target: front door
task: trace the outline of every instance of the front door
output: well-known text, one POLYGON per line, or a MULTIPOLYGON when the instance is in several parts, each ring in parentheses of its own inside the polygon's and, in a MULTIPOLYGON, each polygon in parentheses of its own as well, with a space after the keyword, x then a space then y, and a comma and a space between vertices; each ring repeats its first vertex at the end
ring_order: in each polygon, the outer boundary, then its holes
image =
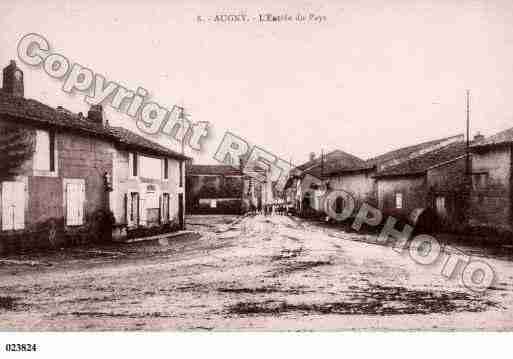
POLYGON ((184 211, 183 194, 179 193, 181 194, 178 194, 178 213, 180 229, 184 229, 184 211))

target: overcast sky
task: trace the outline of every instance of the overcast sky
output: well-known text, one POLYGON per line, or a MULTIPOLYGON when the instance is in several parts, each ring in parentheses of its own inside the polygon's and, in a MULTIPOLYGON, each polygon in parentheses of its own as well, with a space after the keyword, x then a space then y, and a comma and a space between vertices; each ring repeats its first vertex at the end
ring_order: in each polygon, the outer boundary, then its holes
MULTIPOLYGON (((202 154, 188 152, 200 163, 214 163, 212 157, 225 131, 229 130, 295 164, 306 161, 309 153, 340 149, 365 158, 402 146, 465 132, 465 89, 470 89, 472 96, 471 112, 472 132, 480 131, 487 135, 513 126, 513 1, 380 1, 248 1, 202 1, 190 2, 155 0, 112 0, 75 2, 2 0, 0 4, 0 65, 17 58, 16 45, 23 35, 33 32, 45 35, 54 51, 134 90, 140 85, 150 91, 151 99, 164 106, 184 105, 194 121, 210 121, 212 133, 202 154), (313 13, 328 17, 324 24, 271 23, 217 24, 196 22, 196 17, 241 12, 254 16, 263 13, 285 14, 313 13)), ((82 95, 69 96, 61 90, 62 82, 51 78, 41 69, 32 68, 17 61, 25 74, 25 95, 53 106, 62 105, 73 111, 88 111, 82 95)), ((111 109, 107 114, 112 123, 136 130, 133 119, 111 109)), ((175 143, 162 137, 153 138, 168 146, 177 148, 175 143)))

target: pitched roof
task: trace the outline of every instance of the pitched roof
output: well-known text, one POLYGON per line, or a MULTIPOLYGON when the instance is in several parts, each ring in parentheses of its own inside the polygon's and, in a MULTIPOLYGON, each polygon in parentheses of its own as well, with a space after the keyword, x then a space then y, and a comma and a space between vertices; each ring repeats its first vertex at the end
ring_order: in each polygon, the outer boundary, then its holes
POLYGON ((325 154, 323 160, 320 156, 301 165, 295 168, 296 169, 308 174, 312 175, 316 177, 320 177, 323 173, 326 174, 335 170, 336 169, 354 167, 364 165, 365 161, 355 156, 345 152, 341 150, 335 150, 326 154, 325 154))
POLYGON ((343 171, 349 169, 353 169, 360 168, 365 166, 365 162, 362 160, 357 161, 349 158, 344 160, 345 159, 328 160, 322 165, 317 165, 304 172, 316 177, 320 177, 324 175, 328 175, 339 171, 343 171))
POLYGON ((111 127, 105 126, 91 122, 79 115, 64 109, 58 110, 33 99, 29 99, 12 95, 0 90, 0 114, 9 116, 41 126, 54 126, 66 130, 75 131, 105 138, 115 144, 135 149, 152 154, 167 156, 179 159, 187 159, 187 157, 147 139, 144 137, 121 127, 111 127))
POLYGON ((425 142, 391 151, 385 153, 367 160, 365 164, 372 166, 393 165, 406 160, 411 159, 428 152, 445 146, 451 143, 463 140, 463 135, 459 134, 459 135, 452 136, 430 141, 425 142))
POLYGON ((335 176, 343 173, 372 170, 373 168, 383 169, 387 167, 394 166, 422 155, 431 151, 436 150, 455 142, 462 140, 462 135, 458 135, 434 140, 433 140, 387 152, 386 153, 369 159, 365 161, 358 161, 351 163, 336 163, 331 166, 329 164, 325 170, 326 176, 335 176))
POLYGON ((187 175, 242 175, 242 172, 238 168, 228 165, 192 165, 188 167, 187 175))
POLYGON ((54 126, 63 128, 79 130, 93 134, 108 136, 108 132, 103 127, 89 121, 76 115, 72 115, 69 111, 59 111, 38 101, 16 96, 0 91, 0 114, 12 116, 23 120, 27 120, 35 124, 54 126))
POLYGON ((370 163, 364 163, 360 165, 350 166, 341 166, 328 171, 326 173, 327 176, 336 176, 340 174, 354 172, 373 170, 376 166, 370 163))
POLYGON ((129 130, 122 127, 108 127, 106 128, 116 139, 117 144, 123 145, 132 148, 136 149, 142 152, 148 152, 151 154, 155 154, 185 160, 190 158, 177 152, 169 149, 155 142, 149 140, 144 137, 137 134, 129 130))
POLYGON ((388 167, 378 173, 374 176, 378 178, 383 177, 409 176, 410 175, 424 175, 428 169, 432 167, 455 159, 466 154, 466 146, 465 142, 461 141, 459 142, 453 143, 437 150, 434 150, 410 160, 400 163, 400 164, 388 167))
POLYGON ((493 146, 496 146, 506 144, 513 143, 513 128, 510 128, 493 135, 485 138, 485 139, 472 144, 471 147, 474 148, 493 146))

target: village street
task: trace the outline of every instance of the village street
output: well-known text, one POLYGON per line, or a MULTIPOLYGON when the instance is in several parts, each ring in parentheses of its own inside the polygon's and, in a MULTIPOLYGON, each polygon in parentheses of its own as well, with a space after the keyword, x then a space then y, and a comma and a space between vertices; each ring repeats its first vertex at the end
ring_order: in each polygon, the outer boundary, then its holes
POLYGON ((340 232, 292 217, 282 216, 231 217, 227 216, 192 216, 187 219, 189 229, 202 232, 172 239, 102 247, 73 248, 42 254, 9 257, 13 262, 0 264, 0 330, 232 330, 236 329, 257 330, 414 329, 513 329, 513 263, 506 258, 488 254, 484 258, 494 269, 498 278, 494 286, 483 294, 476 294, 464 288, 457 277, 449 280, 441 276, 439 265, 423 266, 387 247, 374 244, 370 235, 340 232))

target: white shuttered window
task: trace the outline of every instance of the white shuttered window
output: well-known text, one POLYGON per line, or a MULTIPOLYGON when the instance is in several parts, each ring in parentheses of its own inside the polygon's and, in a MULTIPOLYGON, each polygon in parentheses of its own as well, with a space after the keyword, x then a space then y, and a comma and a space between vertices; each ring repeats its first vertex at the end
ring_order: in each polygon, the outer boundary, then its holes
POLYGON ((80 182, 71 182, 66 184, 66 225, 72 226, 75 225, 82 225, 84 222, 84 212, 85 192, 85 188, 84 183, 80 182))
POLYGON ((2 183, 2 230, 16 230, 23 229, 25 225, 25 184, 22 182, 7 181, 2 183))
POLYGON ((47 171, 50 170, 50 137, 48 131, 36 130, 36 143, 34 157, 34 168, 38 170, 43 170, 47 171))

